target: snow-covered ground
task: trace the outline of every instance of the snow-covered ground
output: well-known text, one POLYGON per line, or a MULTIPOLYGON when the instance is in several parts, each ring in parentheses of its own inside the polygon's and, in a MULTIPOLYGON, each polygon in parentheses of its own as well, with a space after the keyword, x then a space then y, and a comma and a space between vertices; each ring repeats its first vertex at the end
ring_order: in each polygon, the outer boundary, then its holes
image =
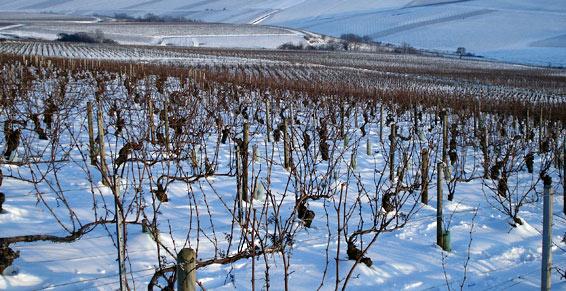
POLYGON ((176 15, 213 22, 269 24, 311 31, 336 36, 346 33, 368 35, 377 41, 399 44, 407 43, 415 47, 453 52, 459 47, 465 47, 469 53, 499 60, 540 65, 566 66, 566 47, 564 41, 566 30, 566 6, 563 0, 526 0, 522 1, 502 0, 478 0, 458 1, 436 0, 386 0, 382 1, 366 0, 354 1, 332 0, 287 0, 283 1, 267 0, 246 1, 242 0, 216 0, 212 1, 190 0, 160 0, 152 1, 130 0, 104 0, 100 1, 74 0, 56 1, 34 0, 0 1, 0 10, 13 11, 49 11, 86 15, 96 13, 111 15, 117 12, 139 15, 150 13, 176 15))
MULTIPOLYGON (((520 216, 526 221, 525 225, 514 228, 510 227, 507 218, 492 207, 493 198, 484 194, 481 182, 460 183, 454 202, 445 202, 445 219, 450 221, 453 249, 444 260, 448 281, 456 290, 463 278, 463 267, 466 260, 472 225, 473 229, 469 263, 465 290, 532 290, 538 288, 540 275, 542 206, 541 201, 525 207, 520 216), (472 221, 475 209, 479 209, 476 218, 472 221)), ((14 249, 20 251, 20 257, 6 274, 16 269, 17 275, 0 276, 0 288, 12 290, 82 290, 91 289, 110 290, 118 287, 115 246, 110 235, 114 235, 114 228, 110 224, 107 229, 100 226, 76 242, 59 244, 46 242, 22 243, 14 245, 14 249)), ((401 230, 383 234, 367 254, 373 261, 373 266, 369 268, 362 264, 357 267, 349 288, 360 290, 446 290, 446 285, 442 267, 443 253, 436 245, 436 199, 432 198, 429 206, 423 206, 401 230)), ((334 285, 336 234, 328 231, 337 228, 333 216, 325 219, 325 212, 333 208, 331 201, 312 201, 308 207, 318 214, 312 228, 299 229, 292 253, 290 285, 293 290, 314 290, 322 280, 327 253, 330 260, 323 290, 331 290, 334 285)), ((213 227, 217 234, 230 233, 230 219, 223 203, 231 203, 236 185, 234 179, 212 178, 192 186, 190 195, 185 185, 174 184, 167 190, 170 201, 160 207, 160 229, 167 230, 170 223, 177 250, 183 246, 189 225, 188 207, 210 208, 213 227), (191 195, 202 197, 202 193, 210 194, 193 206, 191 195), (211 195, 214 188, 218 196, 211 195)), ((1 237, 39 233, 60 235, 64 234, 47 209, 39 204, 32 188, 25 183, 6 179, 2 188, 8 198, 4 213, 0 215, 1 237)), ((59 174, 64 180, 61 189, 78 216, 86 221, 92 216, 91 189, 99 203, 112 201, 111 191, 98 183, 101 178, 92 172, 96 187, 92 190, 82 169, 73 162, 67 162, 59 174)), ((156 252, 155 244, 148 234, 142 234, 140 225, 128 225, 129 280, 139 289, 145 289, 154 271, 156 252)), ((247 290, 250 286, 251 259, 242 259, 231 265, 214 265, 198 270, 197 277, 208 290, 247 290)), ((566 252, 559 249, 565 247, 561 240, 566 228, 566 219, 562 213, 561 189, 556 186, 554 226, 554 263, 558 266, 566 265, 566 252)), ((384 158, 377 152, 371 156, 360 153, 358 157, 358 173, 371 185, 375 167, 379 169, 384 158)), ((278 165, 273 172, 273 193, 279 198, 285 191, 288 172, 278 165)), ((274 256, 271 263, 271 290, 283 290, 281 258, 274 256)), ((56 207, 58 196, 46 189, 43 198, 62 216, 65 210, 56 207)), ((213 246, 207 241, 200 243, 201 260, 213 253, 213 246)), ((566 283, 553 271, 554 290, 564 290, 566 283)), ((341 270, 346 270, 352 265, 343 252, 339 262, 341 270)), ((262 285, 263 265, 258 263, 256 273, 257 284, 262 285)), ((255 135, 252 142, 263 149, 265 140, 262 135, 255 135)), ((230 145, 221 145, 219 157, 228 158, 230 145)), ((169 246, 174 245, 168 232, 162 234, 162 242, 169 246)), ((372 142, 377 143, 378 132, 372 127, 372 142)), ((208 219, 202 219, 200 227, 209 228, 208 219)), ((218 173, 229 172, 223 161, 218 173)), ((211 138, 209 147, 214 148, 215 138, 211 138)), ((77 161, 81 159, 76 152, 72 154, 77 161)), ((338 181, 349 180, 344 175, 338 181)), ((194 234, 190 239, 196 245, 194 234)), ((17 167, 11 166, 13 171, 18 171, 17 167)), ((84 123, 81 117, 77 123, 84 123)))
MULTIPOLYGON (((436 245, 436 183, 431 181, 429 205, 420 204, 418 192, 405 193, 408 203, 397 213, 397 219, 409 221, 403 228, 381 234, 367 254, 373 261, 373 266, 357 265, 349 286, 353 290, 446 290, 446 284, 457 290, 461 283, 466 290, 532 290, 538 288, 540 275, 542 215, 541 182, 531 196, 534 200, 522 207, 519 216, 525 223, 517 228, 509 226, 510 219, 498 210, 495 193, 487 187, 492 181, 476 179, 471 182, 458 182, 453 202, 444 201, 444 221, 451 233, 452 252, 444 253, 436 245), (465 284, 464 267, 469 256, 465 284)), ((389 182, 379 182, 387 157, 387 144, 380 142, 378 123, 374 120, 367 125, 368 137, 363 137, 350 118, 351 127, 347 132, 350 142, 346 148, 341 140, 331 141, 338 167, 325 177, 330 163, 322 161, 316 147, 312 144, 306 151, 305 172, 311 165, 315 175, 311 190, 333 193, 332 198, 309 201, 309 208, 317 214, 311 228, 305 228, 299 220, 291 218, 295 200, 293 177, 282 165, 282 143, 267 142, 265 127, 255 122, 251 128, 250 148, 258 146, 258 160, 251 162, 250 173, 261 183, 270 183, 269 194, 257 197, 253 206, 260 212, 267 196, 282 202, 276 217, 291 217, 289 223, 296 231, 290 251, 290 290, 333 290, 336 278, 334 269, 338 263, 342 280, 353 262, 346 257, 344 238, 338 232, 335 208, 341 183, 346 183, 349 193, 344 203, 355 210, 353 217, 370 218, 373 210, 372 194, 381 199, 383 188, 389 188, 389 182), (350 166, 353 145, 360 146, 355 169, 350 166), (268 182, 267 160, 273 160, 273 170, 268 182), (374 147, 368 156, 365 150, 367 139, 374 147), (340 240, 341 252, 336 261, 334 256, 340 240), (363 189, 369 195, 356 195, 363 189)), ((100 172, 88 162, 87 118, 85 112, 86 100, 94 100, 93 87, 85 85, 83 80, 72 84, 66 99, 74 105, 65 107, 59 141, 53 149, 48 141, 39 141, 32 129, 26 131, 17 155, 21 158, 49 157, 52 149, 64 156, 53 165, 47 163, 30 166, 2 165, 4 180, 1 190, 6 194, 5 212, 0 215, 1 237, 35 234, 67 235, 54 216, 66 227, 71 227, 71 221, 91 222, 96 218, 113 218, 113 195, 109 188, 102 185, 100 172), (38 179, 45 174, 35 186, 8 176, 38 179)), ((149 182, 155 187, 155 179, 161 174, 192 175, 197 172, 181 161, 184 168, 180 173, 178 164, 166 160, 140 167, 135 158, 124 170, 122 197, 124 205, 132 205, 132 211, 127 213, 127 221, 137 220, 137 205, 150 220, 156 215, 162 243, 177 252, 183 246, 197 247, 200 260, 210 259, 226 249, 228 235, 232 236, 232 206, 237 182, 234 177, 214 176, 191 183, 175 182, 166 187, 169 202, 159 203, 152 199, 149 182), (159 211, 151 212, 155 205, 159 211)), ((32 242, 11 244, 21 255, 0 279, 0 288, 12 290, 115 290, 118 285, 114 225, 97 227, 73 243, 32 242)), ((158 255, 155 244, 149 234, 142 233, 140 224, 128 224, 127 229, 128 281, 138 289, 145 289, 155 270, 158 255)), ((214 264, 197 270, 197 279, 209 290, 250 290, 252 259, 241 259, 229 265, 214 264)), ((123 95, 123 80, 109 78, 112 90, 106 101, 109 108, 115 99, 125 112, 127 137, 133 139, 145 136, 144 107, 123 95)), ((566 263, 565 244, 561 241, 566 229, 561 186, 556 168, 548 172, 555 178, 553 254, 554 266, 563 267, 566 263)), ((205 153, 218 167, 216 174, 230 173, 234 143, 217 144, 218 136, 214 129, 205 132, 203 145, 198 147, 199 157, 205 153)), ((398 148, 419 152, 419 146, 431 146, 431 165, 438 155, 441 127, 421 123, 422 137, 399 141, 398 148)), ((465 170, 470 176, 481 171, 481 152, 474 146, 458 147, 459 154, 467 159, 465 170)), ((268 256, 271 290, 283 290, 283 264, 280 255, 268 256)), ((112 116, 105 120, 108 159, 114 162, 124 137, 116 138, 112 116)), ((194 97, 183 112, 200 112, 193 129, 198 130, 199 119, 210 104, 202 100, 221 102, 220 94, 209 97, 194 97)), ((537 155, 534 175, 529 175, 524 168, 516 179, 510 177, 510 185, 517 181, 517 194, 523 193, 536 178, 540 162, 537 155)), ((397 119, 400 134, 409 136, 413 120, 406 115, 397 119)), ((147 143, 139 159, 163 157, 158 148, 147 143)), ((261 259, 255 262, 256 288, 263 286, 264 263, 261 259)), ((50 81, 39 85, 38 100, 27 104, 38 111, 42 91, 51 92, 50 81)), ((565 290, 566 284, 554 270, 552 277, 555 290, 565 290)), ((316 125, 303 121, 292 126, 296 130, 308 129, 314 133, 316 125)), ((227 123, 242 123, 242 117, 228 113, 221 118, 227 123)), ((300 119, 308 118, 311 112, 294 107, 300 119)), ((358 222, 353 218, 345 232, 356 230, 358 222)), ((418 165, 406 170, 412 178, 419 172, 418 165)), ((296 150, 294 160, 301 164, 302 152, 296 150)), ((169 263, 175 258, 160 249, 169 263)), ((266 224, 273 227, 272 217, 265 216, 266 224)), ((383 133, 385 141, 389 133, 386 126, 383 133)), ((263 103, 251 97, 249 102, 263 103)), ((297 134, 296 143, 303 139, 297 134)), ((358 123, 364 122, 360 113, 358 123)), ((536 147, 536 139, 529 145, 536 147)))
POLYGON ((318 14, 299 16, 300 11, 306 11, 299 6, 280 13, 265 21, 267 23, 294 27, 332 35, 351 32, 372 37, 374 40, 398 44, 407 43, 415 47, 447 51, 454 51, 459 47, 465 47, 468 52, 489 58, 513 62, 560 66, 566 65, 566 48, 563 41, 544 42, 548 39, 563 38, 566 30, 566 6, 564 1, 529 1, 476 0, 472 1, 395 1, 396 7, 386 6, 375 9, 364 9, 363 4, 356 5, 357 9, 348 9, 349 2, 340 2, 338 6, 329 8, 318 14))
MULTIPOLYGON (((541 203, 536 203, 521 213, 528 223, 518 228, 510 228, 506 219, 489 205, 481 191, 481 184, 461 185, 455 203, 447 203, 445 211, 447 217, 454 211, 451 228, 453 251, 448 254, 445 264, 452 287, 458 287, 463 277, 463 266, 467 256, 467 249, 474 208, 480 209, 474 223, 469 270, 464 290, 537 290, 540 280, 541 238, 541 203)), ((15 244, 15 249, 21 252, 13 266, 19 273, 14 276, 0 276, 0 289, 17 290, 29 290, 50 289, 55 290, 116 289, 118 285, 115 246, 104 227, 99 227, 74 243, 57 244, 45 242, 15 244)), ((360 264, 349 287, 361 290, 446 290, 442 267, 442 252, 436 245, 436 213, 433 206, 425 206, 402 230, 383 235, 368 254, 375 264, 370 268, 360 264)), ((329 270, 334 270, 335 235, 329 236, 325 226, 324 207, 332 207, 327 202, 309 204, 319 217, 311 229, 303 229, 297 236, 297 247, 293 250, 291 284, 292 290, 314 290, 320 282, 325 266, 326 246, 330 238, 329 270)), ((7 181, 3 191, 8 193, 9 201, 5 207, 6 213, 0 215, 3 236, 20 235, 34 233, 63 234, 46 209, 36 206, 36 198, 24 184, 7 181)), ((137 289, 145 289, 154 271, 156 252, 155 244, 149 235, 141 233, 141 226, 131 225, 128 229, 128 254, 137 289)), ((197 272, 197 276, 208 290, 249 289, 251 261, 243 259, 232 265, 213 265, 197 272)), ((167 192, 172 201, 162 207, 162 227, 167 230, 167 222, 172 225, 179 249, 187 230, 187 189, 176 187, 167 192)), ((92 205, 83 202, 82 196, 90 194, 90 188, 75 173, 82 170, 67 166, 64 175, 69 175, 63 188, 72 205, 86 217, 92 205)), ((566 254, 557 248, 564 248, 564 244, 560 242, 566 229, 566 221, 561 211, 562 199, 555 195, 554 263, 562 267, 566 262, 566 254)), ((230 199, 236 186, 234 182, 212 179, 215 188, 224 199, 230 199)), ((281 260, 274 256, 272 270, 272 290, 282 290, 281 260)), ((229 233, 229 222, 220 212, 214 221, 217 233, 229 233)), ((360 169, 373 168, 373 159, 360 156, 360 169)), ((566 284, 553 272, 554 290, 564 290, 566 284)), ((208 202, 217 212, 223 208, 220 201, 215 198, 208 202)), ((334 275, 330 271, 324 290, 333 288, 334 275)), ((340 262, 341 268, 346 269, 353 264, 343 256, 340 262)), ((103 186, 100 192, 111 202, 112 194, 103 186)), ((49 204, 56 204, 55 195, 44 195, 49 204)), ((286 173, 281 169, 276 169, 276 177, 285 177, 286 173)), ((167 233, 162 238, 169 245, 173 245, 167 233)), ((209 248, 201 244, 203 254, 209 248)), ((260 278, 263 272, 261 268, 257 273, 260 278)), ((429 203, 435 206, 435 198, 429 203)), ((113 225, 107 231, 114 232, 113 225)))
POLYGON ((239 24, 199 23, 138 23, 116 22, 86 22, 64 21, 37 21, 20 23, 14 20, 14 23, 0 28, 0 35, 23 38, 29 38, 47 40, 55 40, 60 33, 69 33, 84 32, 94 34, 98 31, 104 33, 104 37, 116 41, 120 44, 137 45, 170 45, 194 47, 260 48, 274 49, 285 43, 291 43, 300 44, 305 42, 304 33, 295 30, 257 25, 239 24))
MULTIPOLYGON (((479 208, 472 236, 471 258, 466 288, 472 290, 529 290, 537 286, 540 269, 541 205, 537 203, 527 208, 521 215, 528 223, 518 228, 510 228, 506 219, 489 205, 478 182, 460 185, 455 202, 446 204, 447 217, 454 210, 451 229, 453 250, 445 261, 450 282, 456 287, 463 277, 462 268, 467 255, 467 248, 474 209, 479 208)), ((114 246, 104 227, 99 227, 76 242, 57 244, 44 242, 17 244, 14 248, 22 253, 14 265, 19 274, 0 277, 0 288, 33 290, 40 289, 71 290, 96 288, 110 289, 117 287, 114 246)), ((371 268, 360 265, 351 286, 365 290, 444 290, 445 286, 442 268, 442 252, 435 246, 436 220, 434 207, 425 205, 403 230, 383 235, 368 255, 375 263, 371 268)), ((36 198, 24 183, 7 180, 2 190, 9 194, 5 213, 0 216, 3 236, 21 235, 33 233, 60 234, 60 229, 46 209, 36 206, 36 198)), ((294 290, 313 290, 323 271, 326 243, 329 238, 324 225, 324 202, 309 205, 322 218, 316 220, 313 228, 300 231, 297 237, 297 247, 293 250, 292 285, 294 290)), ((155 246, 149 235, 141 233, 141 227, 133 225, 128 227, 128 254, 137 287, 142 290, 153 273, 155 246)), ((198 272, 198 278, 209 289, 249 288, 250 276, 250 260, 242 260, 231 266, 212 266, 198 272)), ((184 221, 189 221, 186 213, 187 189, 173 186, 168 192, 171 201, 162 207, 161 221, 172 225, 178 243, 185 234, 184 221)), ((90 188, 79 174, 82 170, 68 163, 60 174, 67 177, 63 186, 65 196, 83 218, 88 216, 90 205, 81 197, 89 194, 90 188)), ((559 248, 562 234, 566 229, 566 221, 560 211, 562 202, 556 195, 555 240, 559 248)), ((230 198, 236 185, 231 180, 212 179, 213 186, 225 200, 230 198)), ((373 165, 381 159, 378 154, 373 157, 359 156, 359 165, 362 175, 371 177, 373 165)), ((213 217, 217 233, 230 232, 223 216, 213 217)), ((103 186, 94 192, 111 201, 111 192, 103 186)), ((286 172, 280 168, 275 171, 275 181, 285 181, 286 172)), ((555 264, 566 262, 564 253, 556 248, 555 264)), ((209 205, 218 212, 223 207, 219 200, 213 198, 209 205)), ((56 195, 45 194, 44 199, 51 204, 56 205, 56 195)), ((274 275, 272 288, 279 290, 281 277, 274 275)), ((557 277, 553 275, 556 290, 566 287, 557 277)), ((344 259, 340 264, 345 268, 352 263, 344 259)), ((228 156, 227 147, 223 146, 221 156, 228 156)), ((335 248, 335 238, 331 237, 330 249, 335 248)), ((330 285, 334 278, 330 274, 326 283, 330 285)), ((205 189, 195 191, 206 191, 206 182, 200 185, 205 189)), ((276 186, 283 193, 285 185, 276 186)), ((274 266, 273 274, 277 274, 278 267, 274 266)), ((261 136, 256 136, 255 140, 262 141, 261 136)), ((169 243, 167 234, 162 238, 169 243)), ((328 268, 334 270, 334 262, 328 268)))

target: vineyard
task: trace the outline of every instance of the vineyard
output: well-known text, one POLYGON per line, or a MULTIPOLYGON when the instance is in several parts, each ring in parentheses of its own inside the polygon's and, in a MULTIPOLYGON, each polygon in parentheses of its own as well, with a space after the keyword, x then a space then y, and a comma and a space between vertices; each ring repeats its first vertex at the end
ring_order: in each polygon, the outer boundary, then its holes
POLYGON ((249 62, 258 63, 257 61, 228 56, 221 58, 187 52, 187 53, 173 51, 154 48, 154 49, 143 47, 131 47, 96 45, 59 43, 47 42, 5 42, 0 44, 0 53, 11 55, 11 54, 33 56, 54 57, 74 59, 116 60, 129 61, 137 61, 166 64, 171 63, 197 66, 198 65, 235 64, 244 64, 249 62))
POLYGON ((561 70, 413 55, 171 48, 65 44, 42 42, 1 42, 0 109, 2 156, 0 178, 0 289, 131 289, 170 290, 196 276, 197 289, 361 290, 529 289, 540 286, 543 199, 553 193, 552 280, 555 288, 565 288, 566 260, 566 209, 564 189, 566 181, 566 73, 561 70), (188 248, 196 255, 190 266, 180 262, 188 248))

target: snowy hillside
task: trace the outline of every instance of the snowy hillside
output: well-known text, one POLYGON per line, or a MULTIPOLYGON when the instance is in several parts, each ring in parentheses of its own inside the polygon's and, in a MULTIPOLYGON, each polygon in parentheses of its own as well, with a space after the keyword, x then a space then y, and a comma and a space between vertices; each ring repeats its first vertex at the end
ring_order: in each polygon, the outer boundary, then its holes
POLYGON ((126 13, 132 15, 142 15, 148 13, 175 15, 215 22, 266 24, 298 28, 336 36, 345 33, 354 33, 371 36, 374 40, 399 44, 406 42, 415 47, 448 51, 455 51, 459 46, 474 54, 506 61, 545 65, 566 66, 566 6, 563 0, 522 1, 494 0, 449 1, 445 0, 388 0, 378 1, 368 0, 354 1, 332 0, 287 0, 283 1, 267 0, 213 0, 209 1, 195 0, 104 0, 98 1, 76 0, 24 0, 20 1, 4 0, 0 2, 0 10, 11 11, 44 11, 86 15, 95 13, 110 15, 117 13, 126 13))
MULTIPOLYGON (((99 30, 105 37, 116 41, 120 44, 135 45, 168 45, 198 47, 265 48, 273 49, 285 43, 301 43, 305 41, 303 33, 293 30, 264 26, 244 24, 198 23, 134 23, 109 21, 100 23, 96 20, 86 21, 65 21, 59 20, 51 21, 35 20, 35 16, 26 15, 22 23, 8 23, 5 27, 0 23, 0 36, 8 38, 29 38, 47 40, 55 40, 60 33, 76 33, 81 32, 94 33, 99 30), (30 21, 31 16, 34 20, 30 21)), ((6 21, 0 13, 0 22, 6 21)))

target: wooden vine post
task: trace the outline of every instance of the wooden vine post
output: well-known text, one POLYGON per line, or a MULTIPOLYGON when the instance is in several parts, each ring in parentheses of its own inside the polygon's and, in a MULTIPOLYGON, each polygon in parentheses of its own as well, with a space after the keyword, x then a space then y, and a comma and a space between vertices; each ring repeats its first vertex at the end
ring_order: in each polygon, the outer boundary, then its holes
POLYGON ((290 170, 291 166, 290 159, 291 152, 290 154, 290 144, 288 130, 288 123, 287 119, 284 119, 283 133, 284 145, 284 167, 285 169, 290 170))
POLYGON ((442 186, 443 180, 443 162, 438 162, 437 165, 437 245, 444 249, 443 238, 443 190, 442 186))
POLYGON ((357 128, 359 128, 358 114, 358 110, 357 105, 354 110, 354 124, 355 122, 354 126, 357 128))
POLYGON ((381 104, 380 107, 380 119, 379 134, 379 138, 380 142, 383 141, 383 104, 381 104))
POLYGON ((543 109, 541 105, 541 109, 539 117, 539 130, 538 139, 539 147, 539 151, 542 152, 542 147, 544 131, 543 122, 543 109))
POLYGON ((413 121, 414 131, 417 136, 419 135, 419 124, 418 113, 418 109, 416 105, 413 105, 413 121))
POLYGON ((256 144, 255 143, 252 147, 252 160, 255 162, 259 162, 259 154, 258 145, 256 144))
POLYGON ((184 248, 178 253, 177 260, 177 265, 176 269, 177 277, 177 291, 195 291, 196 285, 196 252, 191 248, 184 248))
POLYGON ((270 108, 270 101, 268 100, 267 99, 265 103, 266 117, 266 126, 267 130, 266 135, 267 133, 267 141, 270 142, 271 142, 271 127, 270 108))
POLYGON ((4 193, 0 192, 0 215, 3 211, 3 205, 5 201, 6 200, 5 195, 4 193))
POLYGON ((147 103, 148 109, 148 120, 150 132, 149 131, 150 139, 151 143, 154 144, 156 143, 155 136, 155 128, 153 115, 154 113, 153 100, 152 102, 151 97, 148 97, 147 103))
POLYGON ((421 172, 421 201, 424 205, 428 204, 428 187, 429 183, 428 178, 429 160, 429 156, 428 149, 424 148, 421 152, 422 157, 421 172))
POLYGON ((481 139, 480 140, 482 153, 483 155, 483 163, 484 177, 485 179, 489 178, 489 138, 487 126, 486 124, 482 129, 481 139))
POLYGON ((442 113, 443 138, 442 151, 442 160, 444 164, 445 178, 448 179, 450 175, 449 173, 448 152, 448 114, 446 110, 443 110, 442 113))
POLYGON ((343 140, 345 137, 345 110, 343 105, 341 105, 340 110, 340 136, 343 140))
POLYGON ((107 167, 105 155, 105 144, 104 135, 103 114, 103 110, 101 101, 98 102, 97 115, 98 130, 99 146, 99 150, 100 162, 99 164, 102 177, 102 182, 104 186, 109 186, 107 171, 107 167))
POLYGON ((552 235, 553 201, 553 194, 552 181, 551 177, 547 176, 542 180, 544 181, 543 204, 543 214, 542 255, 541 278, 541 290, 551 290, 551 280, 552 258, 552 253, 551 249, 552 245, 552 235))
POLYGON ((168 153, 170 149, 169 124, 168 104, 168 102, 165 102, 164 107, 164 114, 165 130, 164 134, 166 150, 168 153))
POLYGON ((235 154, 236 170, 236 175, 237 189, 236 187, 237 192, 236 199, 237 199, 238 209, 238 217, 239 221, 242 221, 243 215, 242 209, 243 204, 242 189, 242 176, 241 155, 241 147, 242 146, 237 143, 236 144, 235 154))
POLYGON ((403 152, 400 167, 398 167, 397 176, 401 184, 405 176, 406 172, 410 170, 409 157, 407 152, 403 152))
POLYGON ((391 125, 390 141, 389 160, 389 171, 390 181, 394 181, 395 173, 395 154, 396 146, 397 132, 397 128, 396 123, 393 122, 391 125))
POLYGON ((473 129, 474 137, 476 137, 477 139, 478 133, 478 120, 477 122, 478 116, 479 114, 477 110, 477 106, 475 105, 474 104, 474 109, 472 114, 473 118, 473 129))
POLYGON ((240 149, 241 159, 241 165, 242 171, 241 175, 242 179, 242 192, 241 190, 242 195, 242 199, 247 202, 249 202, 248 187, 248 170, 249 166, 248 164, 249 152, 248 148, 249 144, 249 123, 245 122, 243 125, 243 137, 242 148, 240 149))
POLYGON ((350 165, 353 171, 354 170, 357 168, 357 159, 356 150, 353 150, 351 154, 350 165))
POLYGON ((530 140, 531 135, 530 134, 530 112, 528 108, 526 113, 525 128, 525 132, 526 140, 530 140))
POLYGON ((128 290, 127 283, 127 277, 125 261, 125 230, 124 217, 120 200, 120 178, 117 174, 114 177, 114 188, 113 190, 115 206, 116 226, 117 239, 118 251, 119 275, 120 279, 120 290, 123 291, 128 290))
POLYGON ((91 101, 87 102, 87 120, 88 124, 89 144, 89 153, 91 165, 95 166, 97 163, 97 157, 95 141, 94 132, 94 126, 93 107, 91 101))

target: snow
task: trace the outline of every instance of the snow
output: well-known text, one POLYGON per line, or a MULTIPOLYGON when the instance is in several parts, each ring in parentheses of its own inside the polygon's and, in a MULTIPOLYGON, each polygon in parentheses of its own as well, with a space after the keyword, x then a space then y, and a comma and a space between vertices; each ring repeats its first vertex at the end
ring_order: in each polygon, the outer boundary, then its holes
POLYGON ((16 24, 0 28, 0 33, 10 36, 51 40, 56 40, 59 33, 68 33, 85 32, 94 33, 101 30, 105 37, 116 41, 121 44, 138 45, 166 45, 244 48, 267 48, 274 49, 285 43, 292 43, 299 44, 305 42, 304 34, 293 30, 274 27, 248 25, 216 24, 200 24, 196 23, 184 24, 140 23, 136 24, 130 23, 105 22, 101 23, 90 23, 64 22, 59 21, 55 22, 47 22, 16 24))
MULTIPOLYGON (((11 10, 36 12, 43 11, 87 15, 95 13, 110 15, 117 13, 127 13, 135 16, 150 13, 175 15, 212 22, 264 24, 281 26, 336 36, 346 33, 368 35, 376 41, 398 44, 407 43, 413 47, 453 52, 459 47, 465 47, 468 52, 484 57, 511 62, 540 65, 566 66, 566 49, 562 39, 566 28, 566 6, 562 0, 527 1, 495 0, 450 1, 446 0, 388 0, 382 1, 366 0, 354 1, 332 0, 288 0, 284 1, 264 0, 247 1, 241 0, 218 0, 212 1, 190 0, 160 0, 152 1, 130 0, 103 0, 94 2, 85 0, 51 1, 24 0, 0 2, 0 10, 11 10)), ((222 41, 216 39, 211 46, 221 46, 222 41)), ((235 46, 231 38, 226 46, 235 46)))
POLYGON ((407 43, 415 47, 453 52, 459 47, 465 47, 467 51, 478 55, 499 60, 529 64, 562 66, 566 65, 566 50, 561 42, 549 47, 538 41, 561 36, 566 28, 566 9, 562 1, 520 1, 488 1, 479 0, 475 1, 452 1, 448 3, 428 6, 412 5, 352 11, 327 11, 325 15, 311 15, 300 17, 291 10, 280 13, 267 20, 265 23, 287 26, 338 36, 344 33, 354 33, 371 36, 374 40, 396 44, 407 43), (294 16, 286 16, 287 12, 294 16))
MULTIPOLYGON (((452 237, 452 250, 444 260, 449 283, 456 289, 463 278, 463 265, 466 260, 470 229, 474 225, 466 290, 529 290, 538 286, 540 269, 542 216, 540 201, 525 206, 520 215, 527 223, 516 228, 509 227, 508 220, 489 204, 491 198, 483 195, 481 181, 459 183, 454 202, 445 201, 445 220, 449 220, 452 237), (477 208, 477 218, 471 222, 477 208)), ((45 242, 19 243, 12 246, 21 253, 13 267, 0 277, 0 288, 14 290, 74 290, 87 289, 110 290, 118 287, 114 228, 110 224, 106 230, 102 225, 73 243, 53 243, 45 242)), ((405 227, 397 231, 382 234, 375 245, 367 254, 375 263, 371 268, 359 264, 349 287, 358 290, 445 290, 446 284, 442 269, 443 253, 436 245, 436 200, 432 198, 428 206, 421 206, 405 227)), ((207 259, 215 252, 211 242, 202 237, 200 244, 195 241, 195 222, 188 219, 198 206, 201 210, 201 228, 208 233, 212 227, 220 239, 230 231, 231 218, 225 203, 231 204, 236 186, 234 178, 213 178, 194 184, 189 190, 184 183, 175 183, 168 188, 169 202, 161 205, 159 220, 162 242, 178 251, 189 237, 191 246, 199 245, 199 259, 207 259), (210 222, 202 209, 210 212, 210 222)), ((299 227, 291 257, 291 286, 293 290, 316 290, 326 268, 323 290, 333 290, 337 233, 331 202, 324 199, 309 203, 309 207, 318 215, 310 229, 299 227), (325 208, 331 212, 330 217, 325 217, 325 208), (324 261, 328 252, 328 266, 324 261)), ((32 187, 25 182, 5 179, 1 189, 8 197, 4 213, 0 215, 1 237, 35 233, 63 235, 64 233, 43 204, 37 200, 32 187)), ((101 185, 99 173, 88 165, 90 172, 86 172, 78 148, 70 151, 69 159, 60 170, 63 193, 79 218, 84 221, 92 220, 93 197, 99 204, 98 210, 102 211, 102 198, 112 207, 112 195, 109 189, 101 185), (92 193, 89 180, 91 174, 94 180, 92 193)), ((155 244, 148 234, 142 234, 140 225, 128 225, 128 270, 132 271, 128 277, 137 289, 145 289, 154 271, 156 254, 155 244)), ((249 289, 251 277, 251 259, 242 259, 230 265, 213 265, 198 270, 197 277, 208 290, 249 289)), ((357 153, 359 175, 363 184, 372 186, 374 169, 381 169, 385 159, 378 150, 372 155, 357 153)), ((562 248, 561 236, 566 230, 566 220, 560 211, 563 201, 556 187, 555 204, 554 243, 562 248)), ((274 165, 272 181, 274 195, 284 195, 289 173, 280 165, 274 165)), ((270 256, 271 289, 282 290, 282 263, 279 255, 270 256)), ((65 207, 58 207, 57 196, 42 182, 43 198, 61 217, 65 217, 65 207)), ((228 172, 228 161, 232 144, 220 145, 218 174, 228 172)), ((259 145, 260 156, 270 153, 272 144, 267 142, 260 130, 252 136, 251 143, 259 145)), ((82 108, 74 108, 72 114, 76 118, 74 128, 85 129, 85 117, 82 108)), ((343 160, 338 183, 349 181, 354 192, 356 183, 345 174, 349 160, 343 160)), ((25 167, 3 165, 3 173, 18 172, 24 176, 29 174, 25 167)), ((554 263, 562 267, 566 261, 566 253, 554 248, 554 263)), ((343 249, 338 264, 343 272, 352 266, 343 249)), ((131 197, 133 181, 124 180, 123 197, 131 197)), ((553 272, 554 289, 558 290, 566 288, 566 284, 553 272)), ((262 286, 263 263, 256 265, 257 286, 262 286)), ((378 146, 378 129, 373 125, 370 132, 371 142, 378 146)), ((214 148, 216 135, 212 133, 207 138, 209 150, 214 148)), ((107 150, 116 153, 116 145, 110 139, 107 150)), ((282 210, 288 212, 292 206, 292 201, 286 201, 282 210)), ((353 142, 359 138, 359 133, 351 132, 353 142)), ((145 192, 145 201, 151 201, 151 194, 145 192)), ((276 158, 282 155, 279 147, 275 149, 276 158)), ((258 178, 265 182, 265 171, 258 178)), ((80 144, 81 149, 86 152, 86 144, 80 144)), ((175 259, 163 253, 171 262, 175 259)), ((40 150, 46 143, 36 145, 40 150)), ((430 190, 432 197, 434 192, 434 185, 430 190)))

